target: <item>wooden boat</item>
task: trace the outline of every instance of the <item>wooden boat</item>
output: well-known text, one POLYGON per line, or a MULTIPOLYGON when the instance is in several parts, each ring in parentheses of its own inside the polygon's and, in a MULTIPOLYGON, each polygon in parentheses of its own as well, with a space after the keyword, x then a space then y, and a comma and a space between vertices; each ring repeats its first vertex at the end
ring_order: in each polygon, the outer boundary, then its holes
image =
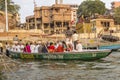
POLYGON ((114 42, 119 41, 119 37, 111 35, 102 35, 102 39, 107 41, 114 42))
POLYGON ((32 59, 47 60, 94 60, 104 58, 108 56, 112 51, 113 50, 85 50, 87 51, 77 52, 72 52, 58 53, 29 53, 15 52, 10 51, 10 55, 12 59, 13 58, 18 59, 18 58, 21 59, 32 59))

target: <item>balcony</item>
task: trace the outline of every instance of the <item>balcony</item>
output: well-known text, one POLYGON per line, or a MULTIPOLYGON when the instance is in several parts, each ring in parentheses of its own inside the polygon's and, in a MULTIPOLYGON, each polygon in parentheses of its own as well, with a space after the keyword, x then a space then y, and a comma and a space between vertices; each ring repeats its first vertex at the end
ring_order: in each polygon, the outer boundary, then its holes
POLYGON ((52 15, 51 19, 54 21, 70 21, 71 19, 71 14, 70 13, 68 14, 63 14, 65 15, 60 14, 56 14, 52 15))

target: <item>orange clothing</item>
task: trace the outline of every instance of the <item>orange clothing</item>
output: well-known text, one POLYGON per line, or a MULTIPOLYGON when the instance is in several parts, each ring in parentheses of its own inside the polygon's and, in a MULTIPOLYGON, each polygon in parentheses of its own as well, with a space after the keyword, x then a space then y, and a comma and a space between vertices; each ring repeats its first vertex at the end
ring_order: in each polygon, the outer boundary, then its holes
POLYGON ((61 45, 59 45, 56 50, 56 52, 64 52, 64 47, 61 45))

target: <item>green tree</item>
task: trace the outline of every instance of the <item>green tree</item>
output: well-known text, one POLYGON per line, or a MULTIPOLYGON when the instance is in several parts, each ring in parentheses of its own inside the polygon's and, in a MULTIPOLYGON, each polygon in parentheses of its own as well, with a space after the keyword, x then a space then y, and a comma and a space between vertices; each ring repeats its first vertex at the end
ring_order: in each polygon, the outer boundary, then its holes
POLYGON ((95 13, 101 14, 101 15, 105 13, 106 9, 105 7, 105 3, 101 2, 103 1, 97 0, 85 0, 87 1, 83 1, 79 6, 77 13, 79 15, 90 16, 88 17, 93 16, 95 15, 95 13))
MULTIPOLYGON (((7 0, 7 5, 8 3, 7 7, 8 5, 8 12, 12 14, 18 13, 18 12, 20 8, 20 6, 16 4, 13 4, 15 3, 11 1, 13 0, 7 0)), ((5 0, 0 0, 0 9, 1 11, 5 11, 5 0)))
POLYGON ((116 24, 120 24, 120 7, 118 7, 114 9, 114 13, 113 17, 116 24))

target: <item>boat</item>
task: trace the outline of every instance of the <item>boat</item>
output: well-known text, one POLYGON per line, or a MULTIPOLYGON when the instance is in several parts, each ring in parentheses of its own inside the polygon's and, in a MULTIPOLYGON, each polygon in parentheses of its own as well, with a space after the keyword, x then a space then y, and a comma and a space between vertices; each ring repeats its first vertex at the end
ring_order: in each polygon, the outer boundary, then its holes
POLYGON ((112 50, 84 50, 80 52, 71 52, 57 53, 29 53, 15 52, 10 51, 10 57, 16 59, 31 59, 46 60, 94 60, 103 58, 107 57, 111 52, 112 54, 112 50))
POLYGON ((98 49, 111 49, 115 51, 118 51, 116 50, 120 49, 120 44, 115 44, 111 45, 99 46, 98 49))
POLYGON ((102 39, 110 42, 114 42, 119 41, 119 37, 111 35, 102 35, 101 39, 102 37, 102 39))

